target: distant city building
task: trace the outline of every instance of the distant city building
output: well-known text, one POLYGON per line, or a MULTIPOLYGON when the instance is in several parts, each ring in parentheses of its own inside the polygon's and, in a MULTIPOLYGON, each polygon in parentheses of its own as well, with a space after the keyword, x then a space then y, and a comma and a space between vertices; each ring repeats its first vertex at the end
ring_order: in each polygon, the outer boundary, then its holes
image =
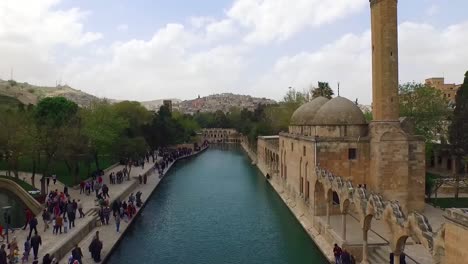
POLYGON ((181 102, 179 106, 179 111, 187 114, 191 114, 199 112, 211 112, 222 111, 225 113, 232 111, 233 108, 243 109, 247 109, 251 111, 255 110, 260 104, 264 105, 273 104, 277 103, 273 100, 262 98, 257 98, 246 95, 238 95, 230 93, 224 93, 222 94, 216 94, 204 97, 197 96, 198 98, 181 102))
POLYGON ((455 101, 456 94, 458 90, 461 86, 460 84, 449 84, 445 83, 445 79, 442 77, 432 77, 434 78, 429 78, 425 80, 425 84, 435 88, 436 89, 442 92, 444 98, 446 98, 449 102, 454 103, 455 101))

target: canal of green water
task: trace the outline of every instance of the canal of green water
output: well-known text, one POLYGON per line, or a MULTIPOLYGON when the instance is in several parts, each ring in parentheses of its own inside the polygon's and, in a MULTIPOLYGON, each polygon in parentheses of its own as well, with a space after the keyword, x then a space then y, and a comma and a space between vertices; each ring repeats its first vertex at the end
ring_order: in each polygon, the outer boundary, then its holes
POLYGON ((249 263, 268 264, 298 264, 327 263, 322 254, 280 198, 240 148, 229 149, 212 148, 198 156, 178 162, 162 181, 141 214, 134 222, 112 254, 107 263, 131 264, 138 263, 191 264, 245 264, 249 263))
POLYGON ((11 220, 11 225, 10 227, 14 228, 18 228, 24 226, 26 219, 24 211, 26 207, 16 195, 8 190, 4 189, 0 189, 0 223, 5 229, 6 225, 4 219, 4 212, 3 208, 6 206, 10 206, 9 213, 11 220))

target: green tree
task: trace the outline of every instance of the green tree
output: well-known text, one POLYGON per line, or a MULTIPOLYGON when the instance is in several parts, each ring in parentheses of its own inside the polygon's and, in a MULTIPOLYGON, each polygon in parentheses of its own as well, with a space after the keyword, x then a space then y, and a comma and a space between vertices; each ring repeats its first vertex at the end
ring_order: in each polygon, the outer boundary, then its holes
POLYGON ((445 135, 445 128, 450 117, 450 110, 448 107, 448 102, 441 96, 441 92, 432 87, 418 83, 407 83, 400 85, 399 92, 400 112, 400 116, 411 118, 415 126, 416 134, 424 136, 426 142, 432 142, 440 139, 440 137, 445 135))
MULTIPOLYGON (((459 161, 464 161, 466 162, 468 154, 468 70, 465 74, 464 81, 462 85, 457 92, 455 103, 455 107, 453 115, 452 122, 449 128, 449 133, 450 143, 452 147, 452 151, 459 161)), ((455 198, 458 198, 458 193, 459 173, 457 172, 455 176, 457 184, 456 189, 455 198)), ((466 168, 466 163, 464 167, 466 168)))
POLYGON ((75 103, 63 97, 49 97, 41 100, 35 108, 34 118, 38 133, 39 145, 40 151, 44 153, 44 162, 42 165, 41 192, 45 194, 45 177, 49 176, 49 169, 51 164, 56 161, 58 152, 64 143, 66 139, 65 137, 67 128, 76 117, 78 110, 78 105, 75 103))
POLYGON ((318 87, 314 88, 311 89, 312 94, 312 98, 320 97, 321 96, 326 98, 331 99, 334 94, 333 90, 330 87, 328 83, 329 82, 320 82, 319 80, 318 85, 318 87))
POLYGON ((99 154, 108 154, 113 152, 117 143, 121 138, 125 131, 129 126, 129 121, 117 113, 112 105, 107 102, 103 101, 101 102, 94 102, 90 107, 83 109, 81 113, 83 122, 83 129, 82 133, 88 140, 88 144, 96 164, 96 168, 100 169, 99 158, 99 154))
POLYGON ((142 132, 141 130, 143 125, 148 124, 151 120, 151 113, 142 105, 138 102, 132 101, 122 101, 111 106, 117 114, 119 116, 124 119, 128 122, 127 132, 127 136, 132 137, 141 136, 142 132))
POLYGON ((4 153, 3 155, 7 165, 7 173, 10 174, 11 169, 17 180, 19 177, 19 160, 28 152, 28 136, 27 131, 28 121, 24 109, 19 108, 0 108, 0 153, 4 153))

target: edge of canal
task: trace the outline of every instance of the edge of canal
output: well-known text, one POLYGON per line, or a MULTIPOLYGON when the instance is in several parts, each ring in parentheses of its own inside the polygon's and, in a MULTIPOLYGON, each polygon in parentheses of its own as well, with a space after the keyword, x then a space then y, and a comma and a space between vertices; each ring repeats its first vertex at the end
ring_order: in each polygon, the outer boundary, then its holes
POLYGON ((334 260, 333 254, 331 254, 332 250, 331 245, 323 239, 320 242, 317 237, 320 235, 311 224, 310 227, 306 226, 304 222, 300 219, 301 217, 298 212, 297 212, 289 205, 287 201, 287 197, 285 197, 280 193, 275 185, 271 181, 267 179, 263 172, 260 169, 256 163, 256 155, 249 149, 243 144, 241 144, 242 149, 247 155, 252 162, 256 169, 260 171, 267 181, 269 185, 281 199, 283 202, 294 216, 299 223, 303 229, 309 236, 320 251, 324 257, 330 263, 335 263, 334 260), (317 235, 313 234, 316 233, 317 235))
MULTIPOLYGON (((125 228, 120 234, 120 235, 117 240, 113 241, 111 246, 109 250, 106 254, 102 256, 102 260, 101 263, 107 263, 110 257, 116 248, 120 243, 129 229, 133 226, 134 223, 136 218, 140 216, 141 213, 146 206, 147 203, 151 198, 155 192, 160 183, 166 176, 172 167, 180 160, 188 159, 194 157, 195 157, 202 153, 210 147, 205 147, 199 151, 190 155, 178 158, 174 162, 169 165, 167 169, 163 172, 162 176, 159 181, 150 192, 147 197, 143 202, 141 207, 140 208, 136 213, 134 217, 130 220, 128 224, 125 228)), ((157 174, 153 171, 154 172, 150 174, 157 174)), ((159 176, 155 175, 155 178, 159 176)))

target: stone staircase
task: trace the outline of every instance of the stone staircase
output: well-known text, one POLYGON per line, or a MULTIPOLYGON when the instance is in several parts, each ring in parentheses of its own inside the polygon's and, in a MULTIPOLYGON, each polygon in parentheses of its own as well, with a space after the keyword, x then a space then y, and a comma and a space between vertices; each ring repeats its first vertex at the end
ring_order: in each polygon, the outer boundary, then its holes
POLYGON ((379 246, 381 247, 377 247, 369 248, 369 263, 376 264, 385 264, 389 263, 389 254, 388 250, 383 246, 379 246))
MULTIPOLYGON (((369 263, 374 264, 385 264, 389 263, 389 256, 390 252, 388 246, 381 246, 377 247, 369 248, 369 263)), ((407 264, 419 264, 419 262, 416 262, 407 256, 405 260, 407 264)))

